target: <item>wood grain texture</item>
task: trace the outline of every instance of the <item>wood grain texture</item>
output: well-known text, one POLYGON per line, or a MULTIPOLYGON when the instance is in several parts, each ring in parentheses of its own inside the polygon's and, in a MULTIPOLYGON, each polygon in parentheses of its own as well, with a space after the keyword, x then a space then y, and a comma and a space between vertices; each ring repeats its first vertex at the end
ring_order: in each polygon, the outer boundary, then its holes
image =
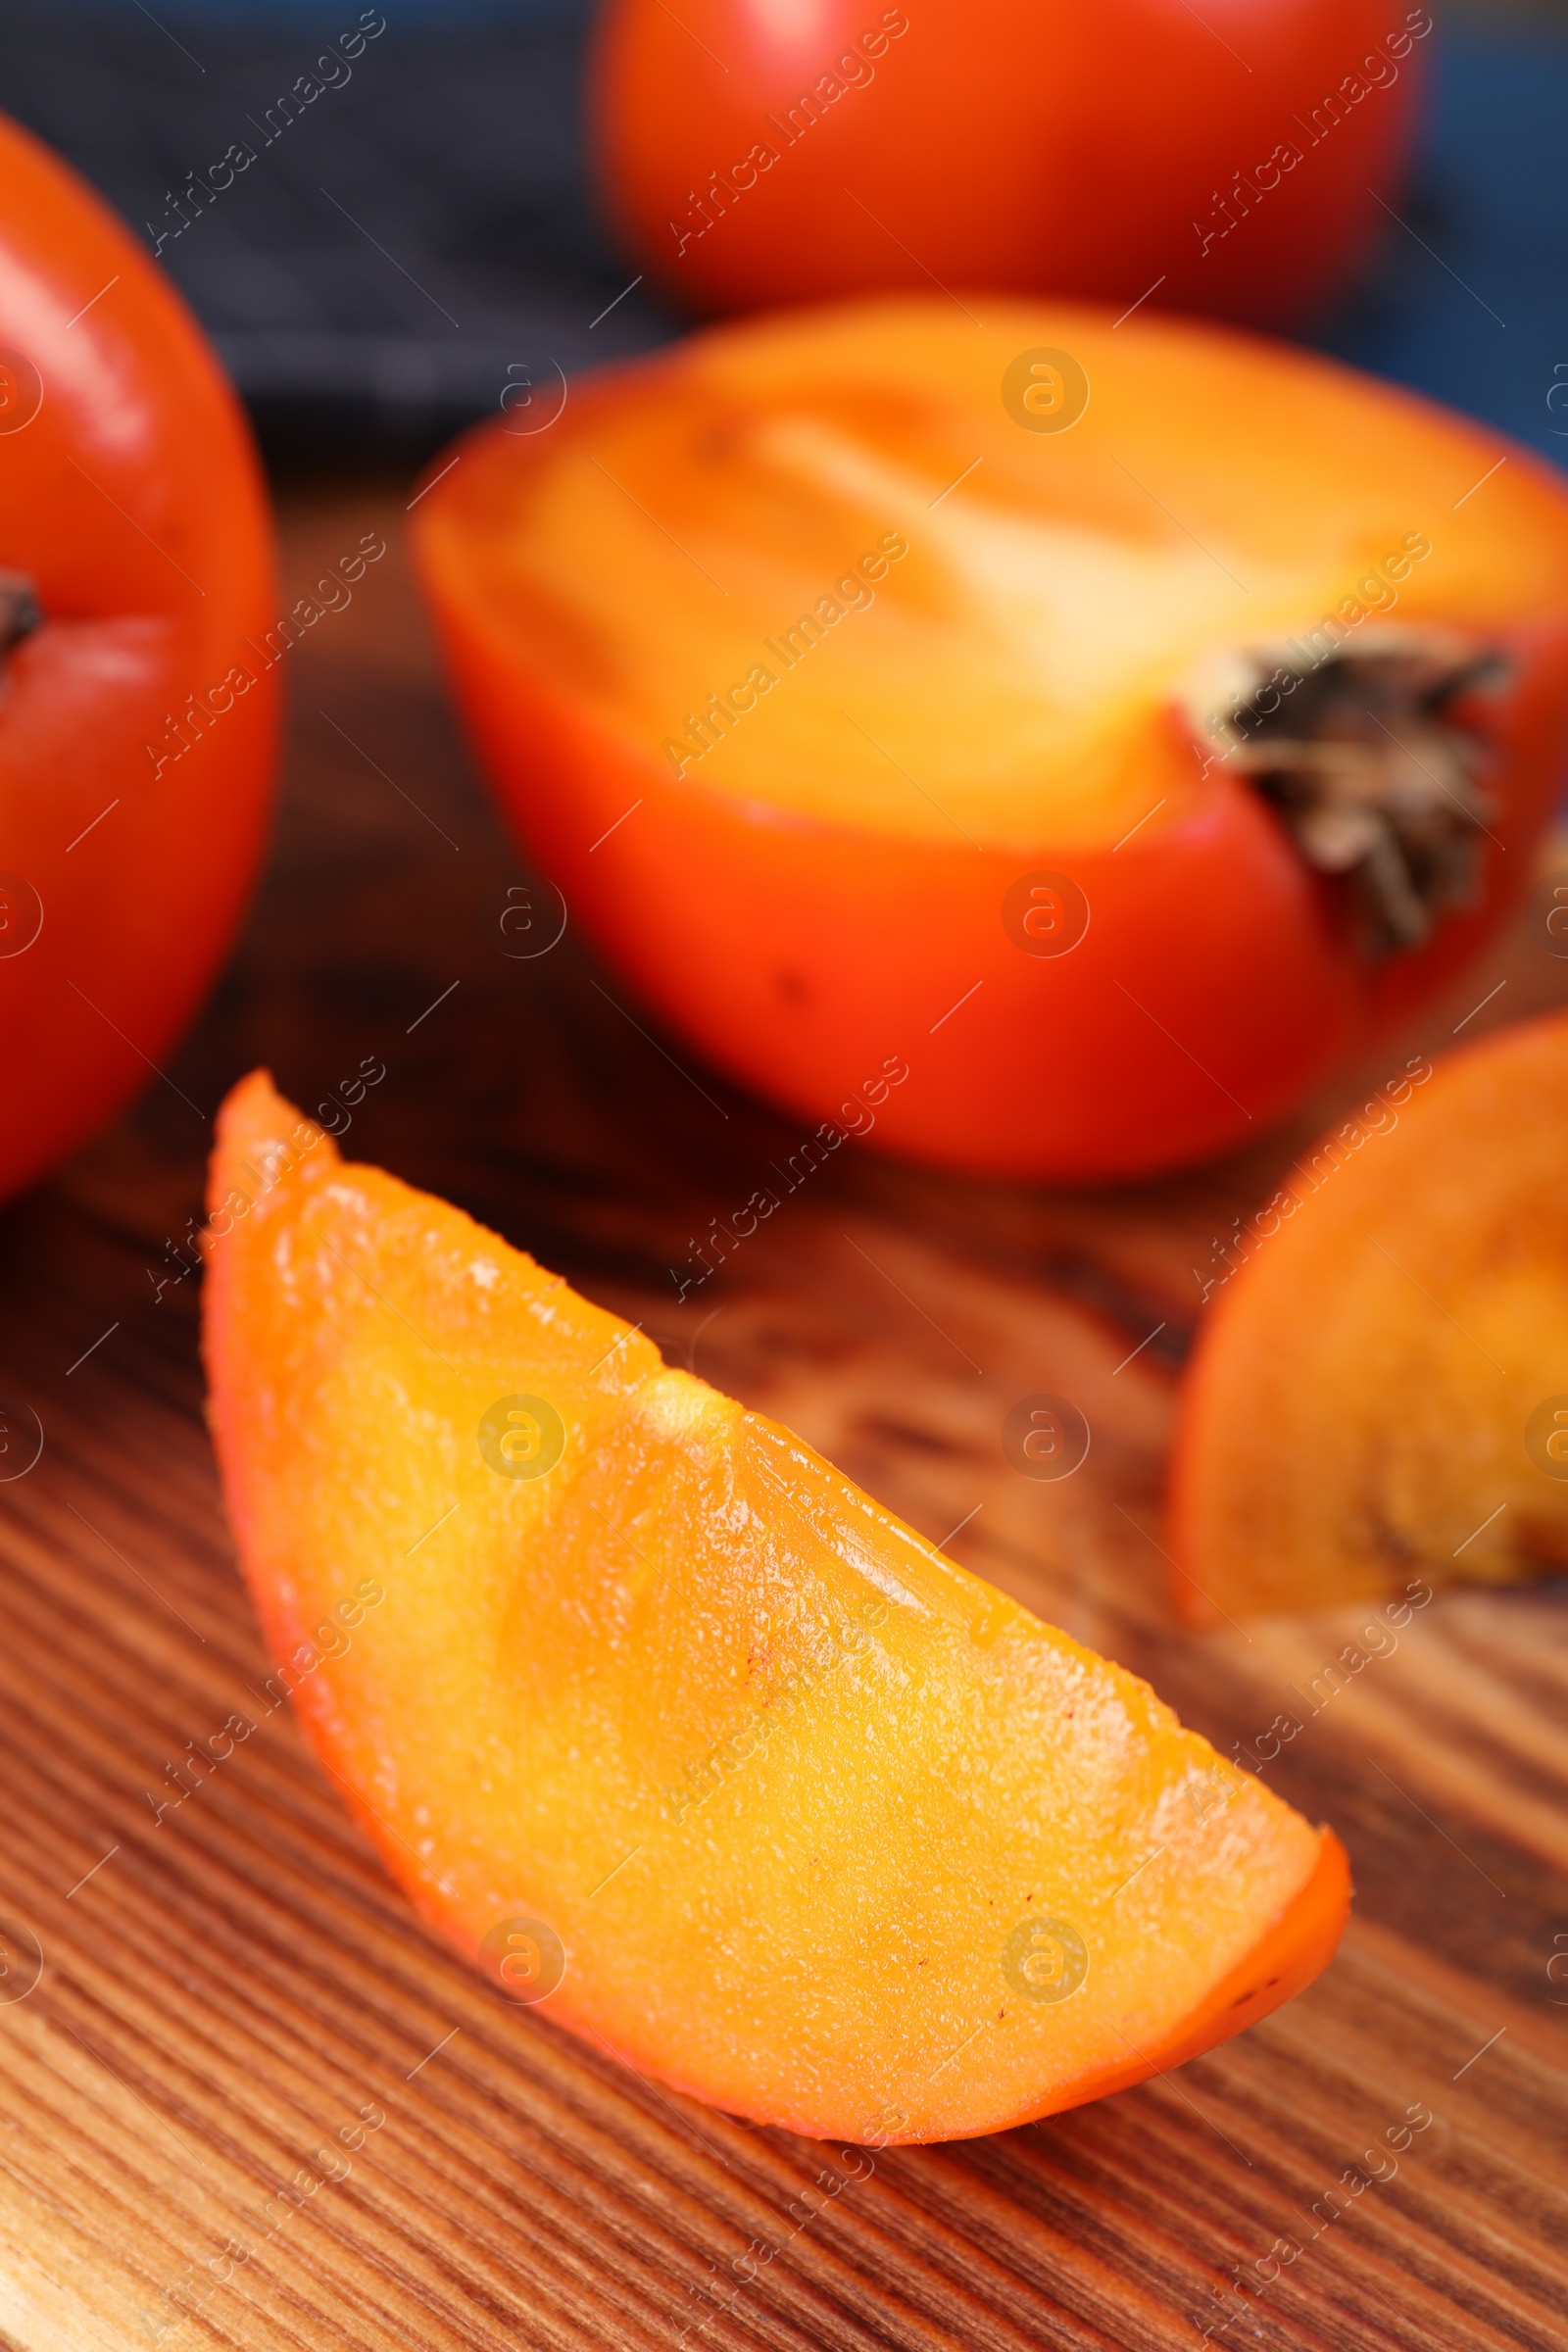
POLYGON ((402 499, 343 486, 290 503, 287 558, 295 594, 372 526, 394 551, 291 655, 292 742, 280 832, 253 923, 199 1033, 129 1116, 50 1186, 0 1217, 0 1393, 35 1410, 46 1436, 36 1468, 0 1489, 0 2335, 18 2352, 131 2346, 398 2347, 1137 2348, 1225 2344, 1464 2352, 1559 2345, 1568 2331, 1565 2194, 1568 1936, 1568 1666, 1563 1585, 1441 1599, 1312 1715, 1269 1776, 1350 1847, 1359 1904, 1341 1958, 1309 1994, 1236 2042, 1165 2079, 1037 2127, 967 2144, 858 2154, 750 2128, 671 2096, 494 1995, 418 1928, 262 1684, 268 1668, 232 1561, 201 1416, 193 1281, 153 1291, 198 1196, 211 1111, 230 1079, 262 1060, 305 1106, 368 1054, 388 1064, 344 1146, 456 1200, 652 1332, 669 1356, 789 1422, 968 1566, 1144 1674, 1222 1748, 1260 1733, 1338 1650, 1365 1611, 1185 1635, 1167 1604, 1159 1502, 1175 1382, 1210 1247, 1327 1112, 1451 1031, 1499 979, 1507 986, 1466 1028, 1568 997, 1568 974, 1533 919, 1458 1001, 1249 1157, 1164 1187, 1072 1198, 931 1178, 849 1146, 683 1303, 667 1271, 800 1138, 662 1040, 573 933, 532 961, 505 954, 506 889, 523 878, 457 749, 401 558, 402 499), (1040 1390, 1070 1394, 1095 1431, 1085 1469, 1054 1487, 1019 1477, 999 1443, 1006 1408, 1040 1390), (1435 2118, 1376 2185, 1326 2193, 1415 2104, 1435 2118), (256 1725, 176 1805, 168 1772, 235 1714, 256 1725))

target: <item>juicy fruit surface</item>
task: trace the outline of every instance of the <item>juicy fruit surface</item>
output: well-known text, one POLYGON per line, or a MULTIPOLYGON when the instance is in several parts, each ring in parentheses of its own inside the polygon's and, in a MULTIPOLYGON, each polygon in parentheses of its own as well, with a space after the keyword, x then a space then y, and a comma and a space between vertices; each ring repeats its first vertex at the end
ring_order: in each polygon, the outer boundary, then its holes
MULTIPOLYGON (((1478 953, 1523 888, 1568 755, 1568 497, 1549 469, 1418 402, 1308 357, 1191 324, 989 301, 983 328, 943 296, 751 319, 576 388, 547 432, 479 427, 416 504, 415 546, 459 708, 507 816, 584 932, 657 1014, 723 1072, 818 1129, 865 1128, 864 1086, 876 1079, 873 1147, 990 1176, 1097 1182, 1188 1165, 1259 1133, 1375 1025, 1411 1011, 1478 953), (1286 725, 1322 697, 1315 664, 1411 653, 1409 630, 1461 662, 1484 651, 1501 663, 1452 715, 1480 741, 1487 798, 1473 891, 1407 954, 1368 956, 1360 876, 1317 870, 1248 762, 1259 745, 1201 741, 1250 674, 1311 672, 1286 725), (1030 390, 1051 402, 1081 365, 1089 405, 1062 430, 1025 430, 1030 390), (1073 355, 1029 386, 1016 373, 1040 352, 1073 355)), ((1417 806, 1439 772, 1395 707, 1383 723, 1349 715, 1417 806)))
POLYGON ((229 1099, 214 1162, 205 1339, 216 1438, 237 1544, 274 1655, 288 1666, 309 1733, 417 1906, 469 1954, 501 1922, 542 1919, 566 1952, 551 2014, 671 2082, 725 2107, 813 2133, 922 2139, 983 2132, 1079 2101, 1222 2038, 1307 1983, 1333 1953, 1348 1897, 1340 1847, 1181 1727, 1150 1690, 940 1557, 787 1433, 662 1363, 649 1342, 458 1212, 371 1168, 350 1167, 257 1076, 229 1099), (507 1475, 480 1451, 481 1418, 512 1399, 522 1465, 562 1450, 543 1475, 507 1475), (368 1579, 385 1591, 343 1637, 341 1604, 368 1579))
MULTIPOLYGON (((643 756, 725 798, 762 801, 835 824, 956 846, 956 828, 983 847, 1109 845, 1157 802, 1156 832, 1217 788, 1166 721, 1169 705, 1219 648, 1268 646, 1354 609, 1371 627, 1432 619, 1488 632, 1568 612, 1568 505, 1549 473, 1516 458, 1478 502, 1452 506, 1497 458, 1492 438, 1407 396, 1286 348, 1165 319, 988 301, 984 327, 939 298, 797 314, 711 331, 574 398, 549 434, 481 430, 417 518, 424 564, 478 627, 532 647, 557 687, 643 756), (1088 406, 1065 430, 1029 430, 1013 363, 1041 349, 1083 369, 1088 406), (687 721, 735 685, 743 708, 703 739, 687 721)), ((1068 401, 1076 379, 1048 371, 1035 396, 1068 401)))
POLYGON ((1393 1116, 1346 1121, 1298 1161, 1297 1205, 1219 1294, 1189 1376, 1176 1458, 1174 1517, 1181 1606, 1202 1619, 1199 1588, 1228 1613, 1308 1607, 1400 1589, 1416 1571, 1430 1583, 1501 1582, 1568 1563, 1568 1017, 1560 1015, 1508 1029, 1446 1059, 1393 1116))

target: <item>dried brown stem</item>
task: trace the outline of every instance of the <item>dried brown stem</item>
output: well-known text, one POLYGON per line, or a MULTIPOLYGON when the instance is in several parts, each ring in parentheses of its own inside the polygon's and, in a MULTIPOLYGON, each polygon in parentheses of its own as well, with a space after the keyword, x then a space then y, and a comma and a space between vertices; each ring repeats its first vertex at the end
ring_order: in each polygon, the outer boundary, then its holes
POLYGON ((1308 670, 1265 652, 1243 656, 1230 724, 1239 737, 1227 758, 1279 809, 1305 860, 1318 871, 1350 876, 1362 902, 1370 952, 1384 954, 1419 947, 1443 912, 1474 903, 1479 881, 1481 842, 1493 806, 1483 783, 1490 746, 1454 714, 1462 697, 1502 678, 1501 661, 1443 631, 1410 628, 1356 648, 1339 648, 1308 670))
POLYGON ((32 582, 22 574, 0 572, 0 661, 40 624, 42 616, 32 582))

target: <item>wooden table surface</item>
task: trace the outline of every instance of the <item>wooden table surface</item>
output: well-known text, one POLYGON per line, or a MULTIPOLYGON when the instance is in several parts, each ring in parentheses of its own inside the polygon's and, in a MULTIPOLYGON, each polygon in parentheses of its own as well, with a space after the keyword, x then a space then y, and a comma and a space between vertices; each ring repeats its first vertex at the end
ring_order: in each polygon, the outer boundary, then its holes
MULTIPOLYGON (((849 1147, 701 1293, 678 1305, 667 1269, 794 1134, 662 1040, 573 933, 534 960, 513 959, 499 918, 521 872, 457 747, 402 557, 403 491, 369 479, 284 499, 290 595, 372 526, 393 544, 354 599, 291 652, 292 736, 275 848, 244 940, 196 1035, 120 1125, 0 1222, 0 1393, 36 1412, 46 1437, 36 1468, 0 1490, 0 2336, 18 2352, 146 2345, 277 2347, 1174 2347, 1200 2344, 1418 2348, 1560 2346, 1568 2334, 1568 1662, 1563 1585, 1441 1598, 1313 1717, 1275 1768, 1276 1786, 1348 1844, 1359 1899, 1341 1957, 1304 1998, 1178 2074, 1041 2125, 973 2142, 851 2157, 689 2105, 497 1997, 415 1923, 282 1712, 253 1696, 268 1667, 233 1563, 201 1413, 193 1281, 156 1296, 150 1274, 196 1209, 212 1110, 232 1078, 262 1060, 306 1106, 368 1054, 388 1064, 344 1146, 458 1201, 655 1335, 669 1356, 789 1423, 925 1534, 981 1574, 1143 1674, 1222 1749, 1264 1729, 1355 1630, 1357 1611, 1189 1636, 1168 1609, 1160 1523, 1163 1453, 1197 1294, 1191 1268, 1354 1081, 1246 1159, 1159 1189, 1072 1198, 929 1177, 849 1147), (1085 1469, 1056 1486, 1020 1478, 999 1443, 1007 1406, 1040 1390, 1070 1394, 1096 1433, 1085 1469), (259 1729, 175 1806, 170 1769, 247 1708, 259 1729), (1433 2119, 1372 2186, 1326 2195, 1412 2109, 1433 2119), (315 2154, 345 2128, 365 2138, 330 2180, 315 2154)), ((1466 1030, 1568 996, 1568 963, 1546 953, 1538 911, 1461 997, 1358 1075, 1374 1084, 1507 981, 1466 1030)))

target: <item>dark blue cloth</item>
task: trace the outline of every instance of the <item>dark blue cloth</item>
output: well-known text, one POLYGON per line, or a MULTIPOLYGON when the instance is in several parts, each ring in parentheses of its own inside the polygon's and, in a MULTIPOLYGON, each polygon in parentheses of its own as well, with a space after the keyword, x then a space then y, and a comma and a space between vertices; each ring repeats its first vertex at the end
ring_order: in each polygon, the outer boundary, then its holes
MULTIPOLYGON (((151 243, 188 173, 210 170, 236 138, 258 146, 257 160, 159 254, 204 322, 267 433, 309 441, 392 435, 411 456, 495 406, 520 369, 537 381, 655 345, 680 330, 604 235, 586 167, 579 111, 585 0, 403 0, 351 74, 267 144, 268 109, 335 35, 360 21, 360 0, 215 0, 153 10, 0 0, 0 101, 73 160, 151 243)), ((1568 43, 1462 34, 1439 42, 1435 101, 1414 184, 1400 196, 1366 283, 1340 316, 1305 331, 1318 346, 1499 426, 1562 464, 1568 451, 1568 43)))
POLYGON ((1397 208, 1408 229, 1391 222, 1370 279, 1350 307, 1311 338, 1338 358, 1397 380, 1500 428, 1561 465, 1568 464, 1568 43, 1468 36, 1446 38, 1439 52, 1433 111, 1414 186, 1397 208))

